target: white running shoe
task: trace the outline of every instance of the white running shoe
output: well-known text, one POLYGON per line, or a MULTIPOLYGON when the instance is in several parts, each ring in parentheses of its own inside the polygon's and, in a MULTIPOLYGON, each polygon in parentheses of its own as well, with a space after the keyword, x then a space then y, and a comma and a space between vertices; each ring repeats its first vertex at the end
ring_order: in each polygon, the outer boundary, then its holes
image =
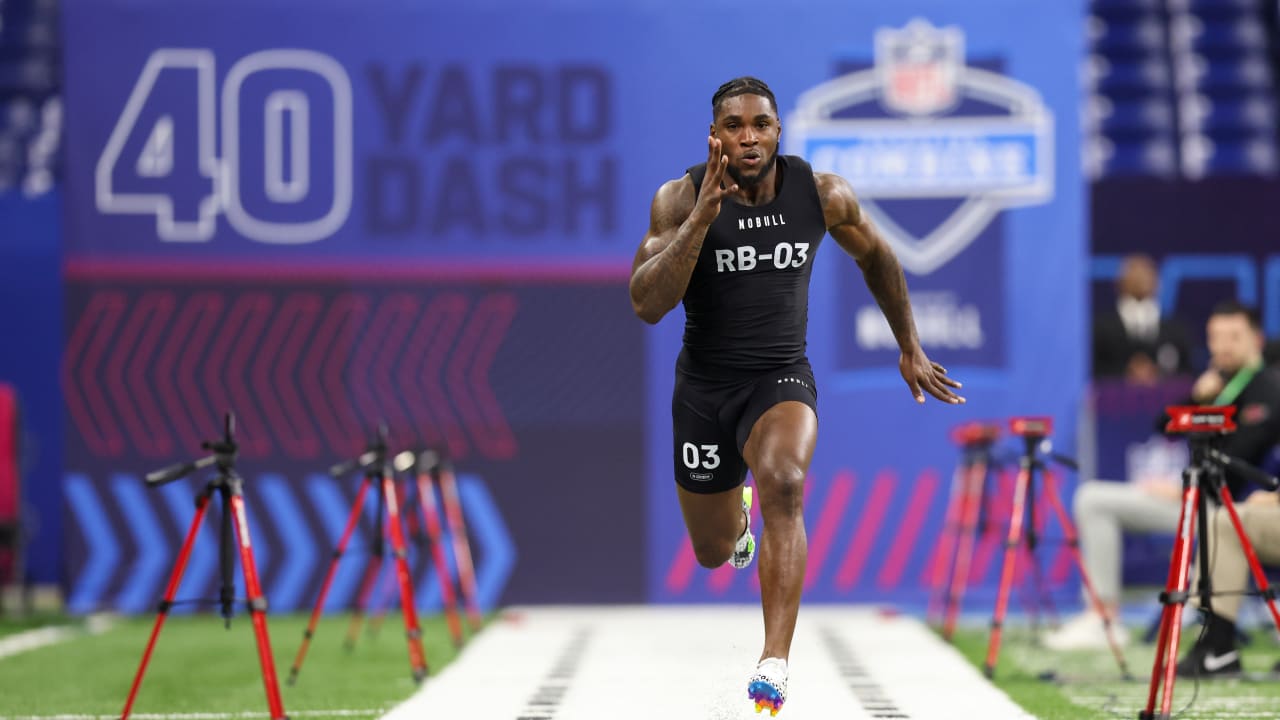
POLYGON ((753 558, 756 547, 755 539, 750 529, 750 513, 753 501, 753 489, 749 486, 744 486, 742 492, 742 505, 744 514, 746 518, 746 525, 742 535, 738 538, 733 552, 729 561, 732 566, 738 569, 743 569, 749 566, 753 558))
MULTIPOLYGON (((1096 611, 1087 610, 1070 619, 1058 629, 1044 636, 1042 642, 1045 647, 1057 651, 1104 649, 1109 647, 1105 628, 1102 617, 1096 611)), ((1128 631, 1117 621, 1112 621, 1111 626, 1112 635, 1120 646, 1126 645, 1129 640, 1128 631)))
POLYGON ((769 708, 771 716, 776 716, 786 701, 788 676, 788 665, 785 659, 771 657, 760 661, 754 674, 749 681, 748 696, 753 702, 757 713, 769 708))

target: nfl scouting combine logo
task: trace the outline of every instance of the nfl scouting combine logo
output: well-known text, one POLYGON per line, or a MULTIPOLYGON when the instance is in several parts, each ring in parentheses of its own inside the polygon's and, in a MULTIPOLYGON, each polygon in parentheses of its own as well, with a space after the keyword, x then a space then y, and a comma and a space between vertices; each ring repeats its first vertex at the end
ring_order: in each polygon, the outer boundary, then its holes
POLYGON ((918 275, 929 275, 963 251, 1005 208, 1045 202, 1052 197, 1052 117, 1036 89, 997 73, 965 65, 964 34, 956 27, 939 28, 917 18, 901 29, 881 28, 875 34, 875 67, 840 76, 802 93, 787 123, 788 151, 808 158, 816 170, 838 173, 850 181, 866 210, 890 242, 905 268, 918 275), (893 214, 899 200, 948 200, 955 206, 929 228, 908 228, 893 214))

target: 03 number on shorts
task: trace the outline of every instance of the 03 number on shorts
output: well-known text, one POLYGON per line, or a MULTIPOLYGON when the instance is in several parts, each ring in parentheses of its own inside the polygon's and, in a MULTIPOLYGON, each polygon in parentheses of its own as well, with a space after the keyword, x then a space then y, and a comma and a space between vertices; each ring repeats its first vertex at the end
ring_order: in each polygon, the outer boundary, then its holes
POLYGON ((709 444, 697 445, 687 442, 682 445, 683 462, 689 469, 696 469, 700 467, 707 470, 715 469, 720 466, 719 448, 718 444, 709 444))

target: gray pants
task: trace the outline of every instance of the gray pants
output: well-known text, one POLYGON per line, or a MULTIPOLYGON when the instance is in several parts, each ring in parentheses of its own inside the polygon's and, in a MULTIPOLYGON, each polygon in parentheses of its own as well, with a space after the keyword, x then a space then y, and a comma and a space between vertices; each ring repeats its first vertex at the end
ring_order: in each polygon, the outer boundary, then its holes
MULTIPOLYGON (((1229 515, 1225 509, 1217 508, 1210 511, 1210 536, 1209 545, 1212 589, 1216 592, 1241 592, 1249 589, 1249 582, 1252 576, 1240 542, 1229 515)), ((1238 503, 1237 508, 1244 531, 1262 564, 1280 564, 1280 504, 1251 505, 1238 503)), ((1212 607, 1215 614, 1233 622, 1237 619, 1243 597, 1237 594, 1212 597, 1212 607)), ((1194 593, 1197 584, 1193 582, 1188 588, 1194 593)))
POLYGON ((1094 481, 1081 484, 1074 497, 1074 513, 1085 568, 1099 596, 1104 603, 1117 604, 1120 598, 1122 579, 1122 535, 1124 531, 1156 533, 1175 533, 1181 508, 1179 502, 1150 495, 1132 484, 1106 481, 1094 481))

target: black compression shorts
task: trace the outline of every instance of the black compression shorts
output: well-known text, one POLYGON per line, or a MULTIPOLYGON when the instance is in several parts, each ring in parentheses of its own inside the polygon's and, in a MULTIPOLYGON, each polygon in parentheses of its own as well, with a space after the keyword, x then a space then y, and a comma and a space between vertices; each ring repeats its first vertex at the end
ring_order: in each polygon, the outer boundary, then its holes
POLYGON ((812 370, 806 360, 768 372, 752 379, 723 382, 710 382, 694 378, 677 370, 672 403, 675 477, 678 484, 690 492, 707 494, 731 490, 743 484, 748 469, 741 453, 753 427, 765 412, 778 403, 791 400, 802 402, 817 412, 817 391, 812 370))

